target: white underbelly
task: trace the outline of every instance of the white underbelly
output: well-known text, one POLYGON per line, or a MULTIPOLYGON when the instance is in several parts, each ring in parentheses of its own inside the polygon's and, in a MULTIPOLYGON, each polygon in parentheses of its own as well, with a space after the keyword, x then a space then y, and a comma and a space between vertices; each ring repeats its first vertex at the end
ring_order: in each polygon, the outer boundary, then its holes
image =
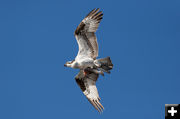
POLYGON ((92 68, 94 65, 94 60, 90 58, 86 59, 88 58, 84 59, 82 59, 78 60, 78 63, 80 67, 80 69, 84 69, 88 67, 92 68))

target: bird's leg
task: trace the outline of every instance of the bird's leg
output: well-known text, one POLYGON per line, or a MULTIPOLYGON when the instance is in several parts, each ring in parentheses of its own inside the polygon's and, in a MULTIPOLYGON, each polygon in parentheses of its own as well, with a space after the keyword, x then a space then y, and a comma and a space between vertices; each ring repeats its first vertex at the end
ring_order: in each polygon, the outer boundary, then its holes
POLYGON ((85 76, 89 73, 87 72, 91 72, 102 75, 103 76, 104 76, 104 72, 100 70, 91 68, 87 67, 89 68, 87 68, 83 71, 85 76))
POLYGON ((92 73, 93 72, 97 74, 101 74, 100 75, 104 76, 104 72, 102 71, 97 70, 99 69, 92 69, 92 73))

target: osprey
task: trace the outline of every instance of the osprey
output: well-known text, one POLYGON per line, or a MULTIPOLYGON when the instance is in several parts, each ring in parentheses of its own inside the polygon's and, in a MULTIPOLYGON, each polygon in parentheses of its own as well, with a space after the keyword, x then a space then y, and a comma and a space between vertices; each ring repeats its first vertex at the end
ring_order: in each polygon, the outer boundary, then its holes
POLYGON ((102 112, 104 108, 100 102, 100 98, 95 84, 100 74, 104 76, 104 72, 109 73, 110 73, 110 71, 113 67, 110 57, 108 57, 100 59, 95 59, 98 55, 98 48, 97 39, 95 33, 98 27, 103 15, 102 11, 99 11, 99 7, 98 9, 93 9, 82 21, 77 28, 74 33, 76 39, 79 47, 79 50, 75 60, 66 62, 64 66, 73 68, 78 69, 80 69, 80 72, 76 75, 75 79, 77 83, 90 103, 100 112, 102 112))

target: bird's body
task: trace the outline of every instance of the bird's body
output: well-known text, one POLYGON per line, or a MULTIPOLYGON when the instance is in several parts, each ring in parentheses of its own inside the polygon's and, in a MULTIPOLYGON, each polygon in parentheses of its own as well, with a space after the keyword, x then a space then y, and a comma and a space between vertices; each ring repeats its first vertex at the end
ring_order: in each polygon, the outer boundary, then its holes
POLYGON ((79 50, 75 60, 67 62, 65 65, 65 66, 77 69, 80 69, 80 71, 76 77, 75 78, 75 79, 77 83, 80 87, 84 94, 92 105, 100 112, 104 109, 104 108, 99 101, 100 101, 99 95, 95 84, 99 76, 99 74, 104 75, 104 72, 109 73, 113 66, 110 57, 100 59, 96 59, 96 58, 98 55, 98 46, 97 39, 95 33, 103 16, 102 11, 99 11, 99 9, 93 9, 82 21, 77 28, 74 33, 76 39, 79 47, 79 50))
POLYGON ((77 64, 73 66, 72 67, 72 68, 85 69, 89 67, 93 68, 95 65, 94 64, 94 60, 92 58, 88 58, 82 57, 83 58, 75 59, 74 64, 77 64))

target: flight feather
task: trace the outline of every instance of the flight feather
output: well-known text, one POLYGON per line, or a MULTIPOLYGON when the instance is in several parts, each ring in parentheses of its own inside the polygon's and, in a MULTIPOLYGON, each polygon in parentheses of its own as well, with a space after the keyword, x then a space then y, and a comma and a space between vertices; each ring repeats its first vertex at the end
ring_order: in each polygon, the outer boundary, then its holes
POLYGON ((87 98, 90 103, 94 106, 94 108, 100 112, 102 112, 104 108, 100 102, 100 99, 97 88, 96 89, 96 84, 95 84, 97 80, 99 75, 91 72, 87 72, 86 76, 85 74, 84 76, 83 70, 79 70, 81 71, 76 75, 75 79, 77 84, 78 84, 81 89, 83 93, 87 98))
POLYGON ((86 56, 86 57, 90 57, 94 59, 98 56, 98 46, 97 39, 95 33, 98 28, 100 22, 103 17, 103 15, 102 11, 99 11, 99 9, 93 9, 82 21, 78 26, 75 31, 74 33, 77 41, 78 42, 79 50, 78 54, 76 58, 80 58, 86 56))

